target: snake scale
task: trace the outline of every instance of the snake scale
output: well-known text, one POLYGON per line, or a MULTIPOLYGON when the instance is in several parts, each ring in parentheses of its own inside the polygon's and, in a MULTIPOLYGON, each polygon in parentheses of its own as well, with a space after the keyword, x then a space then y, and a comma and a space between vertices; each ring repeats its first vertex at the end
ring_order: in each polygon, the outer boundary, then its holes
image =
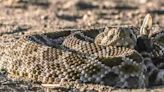
POLYGON ((27 81, 40 82, 44 84, 56 84, 74 82, 74 83, 97 84, 117 87, 126 88, 141 88, 146 87, 152 85, 160 85, 164 83, 164 77, 163 64, 164 66, 163 60, 164 46, 163 42, 164 32, 160 31, 151 35, 152 28, 151 27, 151 16, 147 15, 144 20, 140 30, 140 34, 136 33, 139 32, 138 28, 131 26, 124 26, 110 27, 98 28, 83 30, 67 30, 48 33, 39 34, 23 36, 18 39, 14 44, 8 46, 3 44, 0 45, 0 68, 5 69, 8 73, 8 77, 12 79, 16 79, 23 80, 27 81))

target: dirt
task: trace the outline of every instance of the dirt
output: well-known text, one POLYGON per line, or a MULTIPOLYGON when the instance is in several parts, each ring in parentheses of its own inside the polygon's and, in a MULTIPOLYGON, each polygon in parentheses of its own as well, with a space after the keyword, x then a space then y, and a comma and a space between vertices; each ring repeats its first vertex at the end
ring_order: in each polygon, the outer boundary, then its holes
MULTIPOLYGON (((153 17, 153 24, 157 24, 163 28, 164 24, 164 0, 89 0, 33 0, 0 0, 0 35, 8 35, 12 37, 18 37, 23 35, 39 33, 54 31, 58 31, 58 29, 65 28, 63 29, 72 28, 74 29, 79 28, 83 28, 98 27, 124 24, 125 25, 129 25, 140 26, 144 16, 149 12, 153 17)), ((42 92, 48 91, 52 92, 56 92, 58 89, 46 88, 40 85, 26 82, 22 81, 14 81, 6 78, 5 74, 0 73, 0 92, 37 92, 35 91, 42 92)), ((95 85, 90 85, 89 88, 81 85, 77 87, 99 89, 97 90, 83 90, 81 91, 94 92, 105 92, 103 91, 124 92, 130 91, 137 92, 162 92, 164 89, 163 87, 155 88, 142 89, 134 90, 135 89, 129 90, 117 90, 113 89, 113 91, 110 87, 106 88, 107 87, 101 88, 101 89, 95 85)), ((60 91, 69 91, 67 90, 76 91, 80 90, 72 90, 69 88, 60 91)))

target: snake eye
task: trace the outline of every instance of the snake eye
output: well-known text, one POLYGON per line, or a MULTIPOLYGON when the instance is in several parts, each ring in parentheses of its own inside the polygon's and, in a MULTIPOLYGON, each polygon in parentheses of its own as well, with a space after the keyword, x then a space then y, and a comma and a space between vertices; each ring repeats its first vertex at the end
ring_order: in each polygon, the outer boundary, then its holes
POLYGON ((115 36, 113 35, 111 35, 110 34, 109 39, 111 39, 115 36))

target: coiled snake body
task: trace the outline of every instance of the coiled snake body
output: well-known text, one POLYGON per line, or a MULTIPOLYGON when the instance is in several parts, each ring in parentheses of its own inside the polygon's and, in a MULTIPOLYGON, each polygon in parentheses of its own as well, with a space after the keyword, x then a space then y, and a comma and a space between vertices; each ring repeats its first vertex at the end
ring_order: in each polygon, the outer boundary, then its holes
MULTIPOLYGON (((74 31, 68 30, 57 32, 48 33, 32 35, 22 37, 12 45, 5 49, 5 46, 1 46, 2 49, 0 53, 1 54, 0 61, 0 69, 6 69, 9 74, 9 77, 13 79, 19 79, 29 81, 39 82, 49 84, 56 84, 73 82, 78 83, 82 83, 89 84, 91 83, 126 88, 141 88, 150 85, 146 82, 150 79, 146 77, 152 75, 147 73, 147 68, 144 61, 144 57, 134 48, 137 42, 136 34, 132 31, 136 31, 134 27, 124 26, 122 27, 109 27, 85 30, 80 30, 74 31), (106 38, 105 34, 108 33, 106 38)), ((136 48, 140 48, 139 46, 136 48)))

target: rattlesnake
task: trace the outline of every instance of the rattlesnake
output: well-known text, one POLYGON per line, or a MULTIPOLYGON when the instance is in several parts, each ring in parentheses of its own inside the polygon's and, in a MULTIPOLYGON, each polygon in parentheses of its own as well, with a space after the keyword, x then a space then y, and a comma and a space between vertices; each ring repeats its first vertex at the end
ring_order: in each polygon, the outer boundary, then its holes
MULTIPOLYGON (((161 49, 163 49, 160 44, 155 45, 158 49, 153 50, 151 55, 146 57, 142 53, 147 51, 140 50, 138 53, 138 51, 140 48, 137 43, 136 34, 132 31, 139 31, 134 27, 123 26, 119 27, 113 27, 97 28, 85 30, 67 30, 56 32, 40 34, 24 36, 19 38, 14 44, 7 47, 4 45, 0 45, 1 50, 0 55, 1 53, 0 62, 0 68, 4 69, 8 72, 9 78, 13 79, 17 79, 29 81, 40 82, 44 84, 57 84, 74 82, 75 83, 96 84, 126 88, 140 88, 145 87, 149 85, 146 81, 151 81, 149 77, 153 74, 151 73, 147 74, 148 64, 145 65, 146 59, 155 59, 158 57, 157 54, 152 54, 156 52, 160 53, 161 49), (114 36, 117 35, 114 41, 111 43, 109 38, 113 37, 100 36, 106 32, 114 36), (111 30, 116 29, 114 34, 107 31, 113 31, 111 30), (109 39, 109 40, 102 40, 104 39, 109 39), (124 41, 128 41, 125 44, 124 41)), ((149 30, 145 26, 141 27, 145 29, 145 31, 149 30)), ((143 33, 141 36, 142 41, 142 35, 148 35, 143 33)), ((157 38, 154 34, 152 37, 157 38)), ((157 71, 160 68, 156 67, 157 71)), ((156 40, 152 42, 156 42, 156 40)), ((160 74, 156 74, 157 76, 160 74)))

